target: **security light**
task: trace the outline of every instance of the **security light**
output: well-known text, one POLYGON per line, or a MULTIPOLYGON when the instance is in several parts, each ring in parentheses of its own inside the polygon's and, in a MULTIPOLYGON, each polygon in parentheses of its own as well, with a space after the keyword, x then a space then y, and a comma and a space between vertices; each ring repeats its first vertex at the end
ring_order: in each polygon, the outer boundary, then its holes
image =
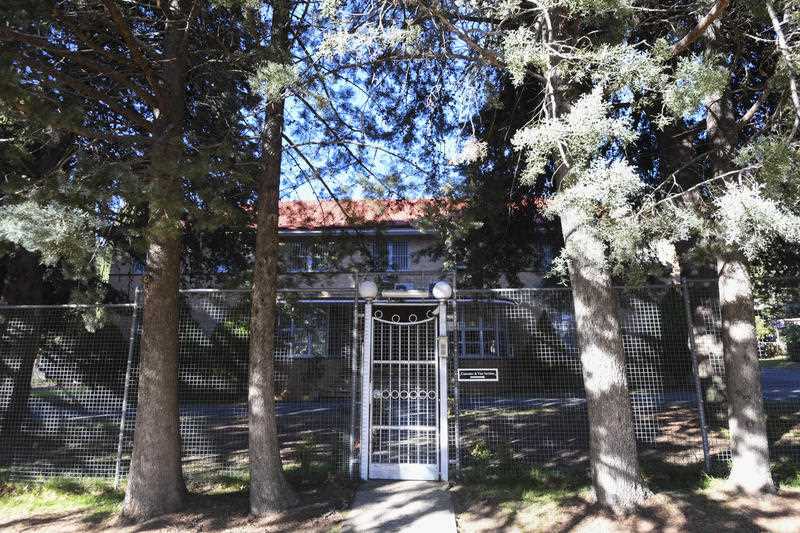
POLYGON ((358 289, 359 295, 363 298, 369 300, 376 298, 378 294, 378 287, 374 282, 370 281, 364 281, 359 284, 358 289))
POLYGON ((448 282, 444 281, 439 281, 433 286, 432 293, 434 297, 439 300, 445 300, 451 297, 453 293, 452 287, 448 282))

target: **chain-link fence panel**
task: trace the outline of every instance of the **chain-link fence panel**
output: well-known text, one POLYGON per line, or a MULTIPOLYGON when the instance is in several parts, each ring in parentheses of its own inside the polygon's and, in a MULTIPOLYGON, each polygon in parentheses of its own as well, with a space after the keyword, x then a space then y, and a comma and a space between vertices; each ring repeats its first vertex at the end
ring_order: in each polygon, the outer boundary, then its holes
MULTIPOLYGON (((448 304, 449 361, 448 422, 451 469, 481 465, 538 465, 544 467, 586 469, 588 458, 588 421, 571 292, 567 289, 501 289, 493 290, 458 290, 448 304)), ((132 305, 100 306, 0 306, 0 467, 19 477, 58 474, 124 476, 128 469, 135 425, 141 309, 132 305)), ((619 308, 635 431, 643 460, 685 463, 702 460, 706 449, 711 462, 730 458, 719 302, 715 283, 694 281, 685 285, 619 289, 619 308)), ((282 454, 288 469, 312 475, 358 475, 360 454, 361 360, 364 341, 364 305, 357 295, 358 278, 345 287, 280 290, 274 347, 276 412, 282 454)), ((180 292, 179 393, 184 469, 188 477, 247 470, 247 384, 250 320, 250 291, 192 290, 180 292)), ((771 451, 776 461, 800 462, 800 364, 781 354, 762 363, 762 379, 771 451)), ((772 342, 793 347, 791 306, 797 289, 786 285, 769 314, 758 309, 769 323, 784 321, 772 342)), ((398 280, 374 274, 360 278, 377 282, 382 290, 397 290, 398 280)), ((430 286, 435 276, 419 275, 410 290, 430 286)))
MULTIPOLYGON (((588 460, 588 418, 571 292, 567 289, 505 289, 488 291, 459 291, 456 319, 451 341, 459 369, 496 369, 497 381, 468 381, 455 372, 453 398, 457 395, 458 457, 467 467, 472 463, 485 463, 488 456, 497 464, 505 462, 584 469, 588 460)), ((635 289, 618 289, 619 310, 635 431, 643 457, 682 463, 703 459, 702 435, 684 301, 680 287, 659 287, 635 289)))
POLYGON ((17 477, 33 477, 43 475, 72 475, 113 476, 115 471, 125 385, 127 355, 129 351, 133 305, 109 306, 34 306, 0 307, 0 467, 17 477))
POLYGON ((693 281, 687 283, 686 289, 691 327, 697 360, 701 392, 708 437, 710 461, 717 464, 730 460, 729 436, 721 327, 721 319, 717 284, 710 281, 693 281))
MULTIPOLYGON (((274 375, 277 424, 282 455, 287 468, 315 475, 349 474, 352 453, 351 424, 354 336, 354 291, 348 289, 310 290, 279 291, 274 347, 274 375)), ((248 467, 248 426, 247 405, 249 340, 251 299, 249 290, 188 290, 180 292, 179 403, 184 472, 187 477, 203 477, 215 474, 244 472, 248 467)), ((130 457, 135 423, 135 402, 131 402, 123 455, 130 457)), ((133 384, 136 380, 137 367, 134 363, 133 384)))
MULTIPOLYGON (((761 381, 771 458, 774 464, 800 463, 800 317, 800 291, 795 280, 771 280, 756 288, 756 309, 757 331, 764 343, 772 346, 770 350, 760 349, 761 381)), ((730 459, 727 403, 725 392, 725 370, 721 332, 721 315, 716 282, 689 282, 688 287, 693 314, 695 337, 697 341, 704 395, 708 416, 712 458, 723 461, 730 459)))
POLYGON ((571 294, 567 289, 509 289, 489 291, 458 291, 455 327, 451 335, 452 352, 458 357, 454 383, 457 388, 459 459, 464 467, 489 461, 578 467, 586 464, 588 447, 588 429, 585 396, 575 332, 571 294), (497 381, 470 381, 470 369, 497 369, 497 381))
POLYGON ((619 289, 619 309, 626 360, 626 372, 636 435, 641 459, 681 464, 695 463, 703 460, 703 432, 697 397, 697 385, 683 291, 679 286, 653 286, 637 289, 619 289))

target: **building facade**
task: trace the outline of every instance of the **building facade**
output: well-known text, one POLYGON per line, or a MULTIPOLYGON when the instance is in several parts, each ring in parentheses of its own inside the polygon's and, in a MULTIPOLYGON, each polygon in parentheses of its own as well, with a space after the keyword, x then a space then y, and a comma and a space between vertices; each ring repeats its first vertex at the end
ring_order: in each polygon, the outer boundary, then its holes
MULTIPOLYGON (((282 253, 280 285, 285 288, 326 287, 334 289, 354 287, 354 273, 372 277, 384 288, 399 290, 427 290, 445 274, 443 263, 432 251, 441 237, 421 224, 428 210, 434 208, 431 200, 358 200, 288 201, 280 203, 279 236, 282 253)), ((518 274, 522 287, 540 287, 557 251, 552 239, 543 230, 541 241, 535 243, 529 270, 518 274)), ((116 290, 130 296, 141 283, 146 268, 141 261, 130 260, 115 263, 112 268, 111 283, 116 290)), ((185 275, 183 285, 187 288, 196 288, 207 283, 197 281, 197 277, 185 275)), ((506 286, 502 280, 498 285, 506 286)))

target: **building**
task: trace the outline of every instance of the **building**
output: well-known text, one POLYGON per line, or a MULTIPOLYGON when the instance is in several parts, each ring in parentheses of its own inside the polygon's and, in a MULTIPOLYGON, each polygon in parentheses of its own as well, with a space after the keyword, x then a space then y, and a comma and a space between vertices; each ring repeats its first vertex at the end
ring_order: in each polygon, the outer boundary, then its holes
MULTIPOLYGON (((441 237, 420 223, 428 210, 436 208, 434 201, 429 199, 412 200, 356 200, 288 201, 280 203, 279 234, 282 251, 281 286, 288 288, 316 287, 339 288, 354 288, 354 273, 370 276, 384 288, 399 290, 427 290, 445 274, 442 260, 434 257, 430 251, 441 237)), ((556 251, 554 240, 542 229, 542 241, 535 243, 535 252, 530 260, 531 270, 518 274, 522 287, 540 287, 556 251)), ((132 295, 136 287, 140 287, 145 268, 139 260, 116 263, 112 268, 111 283, 120 292, 132 295)), ((206 283, 197 283, 196 276, 186 277, 183 286, 195 288, 206 283)))
MULTIPOLYGON (((522 276, 529 288, 468 288, 427 251, 441 238, 420 223, 433 200, 408 201, 282 202, 279 223, 282 257, 281 287, 273 350, 275 397, 280 403, 279 430, 285 437, 297 427, 314 427, 314 440, 341 469, 365 479, 449 479, 451 470, 471 461, 470 450, 489 445, 491 452, 538 464, 564 463, 584 469, 588 444, 587 416, 571 291, 567 287, 536 290, 544 275, 533 268, 522 276)), ((661 425, 664 398, 689 399, 695 390, 687 338, 686 302, 679 286, 666 285, 635 290, 619 289, 620 314, 637 437, 643 445, 657 444, 664 436, 661 425)), ((248 290, 220 291, 196 290, 181 294, 180 398, 196 405, 246 405, 249 349, 250 304, 248 290)), ((544 237, 537 256, 553 255, 553 249, 544 237)), ((141 282, 141 268, 126 277, 132 285, 141 282)), ((224 430, 217 440, 235 437, 224 430)), ((298 442, 298 433, 286 438, 298 442)))

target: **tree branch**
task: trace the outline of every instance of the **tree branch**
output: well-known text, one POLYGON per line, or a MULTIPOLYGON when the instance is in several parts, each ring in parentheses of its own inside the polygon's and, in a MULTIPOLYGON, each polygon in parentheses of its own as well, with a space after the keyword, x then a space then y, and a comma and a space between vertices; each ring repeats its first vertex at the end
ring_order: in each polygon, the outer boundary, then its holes
MULTIPOLYGON (((58 79, 63 86, 68 87, 83 97, 106 107, 116 114, 129 120, 132 126, 140 128, 144 132, 149 132, 152 124, 136 111, 126 107, 113 99, 78 80, 65 74, 49 65, 38 60, 34 59, 29 66, 37 68, 53 77, 53 78, 58 79)), ((41 82, 53 85, 44 78, 41 82)))
POLYGON ((123 15, 116 4, 114 0, 101 0, 108 10, 113 22, 129 49, 133 60, 142 71, 153 91, 158 97, 161 88, 155 71, 144 53, 142 44, 138 41, 125 21, 123 15))
POLYGON ((121 86, 129 88, 134 92, 144 101, 153 107, 157 107, 157 102, 153 96, 112 65, 103 65, 84 56, 79 52, 72 52, 66 49, 52 45, 49 41, 43 38, 19 32, 5 28, 0 28, 0 41, 19 41, 36 47, 71 61, 96 73, 114 80, 121 86))
POLYGON ((788 44, 775 10, 772 0, 766 0, 766 6, 776 37, 776 44, 783 58, 786 62, 789 73, 790 94, 792 101, 798 120, 800 120, 800 96, 798 93, 798 86, 795 69, 793 68, 788 44))
POLYGON ((717 0, 708 14, 698 21, 697 25, 685 36, 671 47, 671 54, 675 56, 679 55, 687 50, 700 36, 704 34, 707 28, 726 11, 730 3, 730 0, 717 0))

